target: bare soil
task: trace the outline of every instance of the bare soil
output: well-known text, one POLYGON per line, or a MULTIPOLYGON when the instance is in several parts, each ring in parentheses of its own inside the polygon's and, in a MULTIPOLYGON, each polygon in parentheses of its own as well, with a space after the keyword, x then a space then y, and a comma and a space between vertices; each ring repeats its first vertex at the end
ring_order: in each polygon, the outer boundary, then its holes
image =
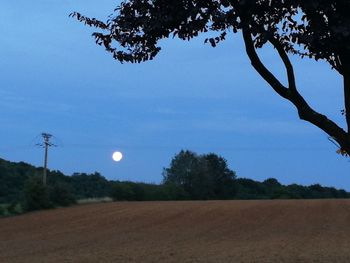
POLYGON ((187 202, 121 202, 85 205, 32 213, 16 217, 0 219, 0 262, 48 263, 53 262, 170 262, 325 262, 350 262, 350 200, 274 200, 272 201, 209 201, 187 202))

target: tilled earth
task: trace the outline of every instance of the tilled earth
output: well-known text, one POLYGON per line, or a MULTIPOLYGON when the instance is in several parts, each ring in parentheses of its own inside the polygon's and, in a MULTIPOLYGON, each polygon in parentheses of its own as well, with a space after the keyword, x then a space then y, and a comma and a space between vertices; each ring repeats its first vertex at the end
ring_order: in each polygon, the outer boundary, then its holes
POLYGON ((0 262, 46 263, 55 262, 160 262, 311 262, 350 262, 350 200, 274 200, 272 201, 230 201, 164 202, 120 202, 77 206, 27 214, 15 217, 0 219, 0 262))

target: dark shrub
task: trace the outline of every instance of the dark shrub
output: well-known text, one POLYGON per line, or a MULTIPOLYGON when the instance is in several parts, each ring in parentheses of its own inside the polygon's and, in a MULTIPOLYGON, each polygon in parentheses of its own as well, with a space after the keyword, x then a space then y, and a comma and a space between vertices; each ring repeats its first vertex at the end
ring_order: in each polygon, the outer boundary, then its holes
POLYGON ((14 215, 21 214, 23 211, 22 207, 20 203, 13 202, 6 207, 7 211, 7 214, 10 215, 14 215))
POLYGON ((73 194, 72 195, 73 190, 72 189, 68 184, 62 183, 58 183, 54 185, 54 186, 50 188, 49 195, 50 201, 52 202, 54 206, 68 206, 72 204, 76 203, 76 201, 73 194))
POLYGON ((6 213, 6 211, 4 207, 0 205, 0 216, 4 216, 6 213))
POLYGON ((115 183, 114 183, 112 187, 111 196, 114 201, 119 201, 134 200, 135 198, 135 194, 131 185, 127 183, 117 182, 115 183))
POLYGON ((30 211, 43 209, 47 209, 52 207, 52 203, 50 201, 49 195, 48 188, 43 185, 41 180, 37 177, 33 177, 26 181, 24 189, 24 208, 26 211, 30 211))

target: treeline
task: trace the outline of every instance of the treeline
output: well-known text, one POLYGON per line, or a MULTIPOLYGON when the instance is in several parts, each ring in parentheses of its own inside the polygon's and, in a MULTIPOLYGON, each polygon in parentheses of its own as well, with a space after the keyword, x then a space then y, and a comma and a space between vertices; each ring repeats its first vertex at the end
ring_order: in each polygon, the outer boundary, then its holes
POLYGON ((16 163, 0 159, 0 215, 7 215, 23 213, 23 212, 50 208, 61 206, 67 206, 75 203, 78 199, 99 198, 111 196, 112 182, 107 180, 97 172, 92 174, 76 173, 71 176, 67 176, 59 171, 48 171, 48 179, 47 186, 43 187, 42 180, 43 168, 33 166, 22 162, 16 163))
MULTIPOLYGON (((24 190, 40 181, 43 173, 43 168, 30 165, 23 162, 15 163, 0 159, 0 204, 5 203, 20 202, 24 197, 24 190)), ((110 196, 111 188, 111 181, 106 180, 102 175, 96 172, 92 174, 79 173, 75 173, 71 176, 67 176, 59 171, 49 171, 47 177, 49 188, 66 188, 72 194, 75 199, 102 197, 110 196)))
POLYGON ((7 215, 48 208, 70 205, 81 199, 110 197, 116 201, 143 201, 194 200, 255 199, 303 199, 336 198, 349 198, 350 194, 344 190, 339 190, 332 187, 324 187, 318 184, 303 186, 295 184, 283 185, 273 178, 269 178, 262 182, 237 177, 235 172, 229 169, 225 159, 213 153, 200 155, 190 151, 180 151, 171 161, 169 167, 163 169, 163 181, 159 184, 153 184, 137 182, 126 182, 108 180, 97 172, 92 174, 76 173, 70 176, 65 175, 59 171, 48 171, 48 185, 44 187, 41 180, 43 169, 22 162, 16 163, 0 159, 0 215, 7 215))
POLYGON ((304 186, 296 184, 284 185, 280 184, 276 179, 272 178, 267 179, 262 182, 255 181, 250 179, 240 178, 236 180, 237 182, 237 194, 235 199, 314 199, 337 198, 350 198, 350 193, 342 189, 337 189, 333 187, 324 187, 319 184, 315 184, 308 186, 304 186))

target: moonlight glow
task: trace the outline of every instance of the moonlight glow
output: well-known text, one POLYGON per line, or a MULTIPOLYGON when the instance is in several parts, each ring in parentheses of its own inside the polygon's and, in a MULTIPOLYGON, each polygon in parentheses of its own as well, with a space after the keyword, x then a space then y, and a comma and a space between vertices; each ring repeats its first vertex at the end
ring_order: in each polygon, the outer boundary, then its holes
POLYGON ((117 151, 113 153, 112 158, 113 160, 117 162, 121 161, 121 160, 123 157, 122 153, 118 151, 117 151))

